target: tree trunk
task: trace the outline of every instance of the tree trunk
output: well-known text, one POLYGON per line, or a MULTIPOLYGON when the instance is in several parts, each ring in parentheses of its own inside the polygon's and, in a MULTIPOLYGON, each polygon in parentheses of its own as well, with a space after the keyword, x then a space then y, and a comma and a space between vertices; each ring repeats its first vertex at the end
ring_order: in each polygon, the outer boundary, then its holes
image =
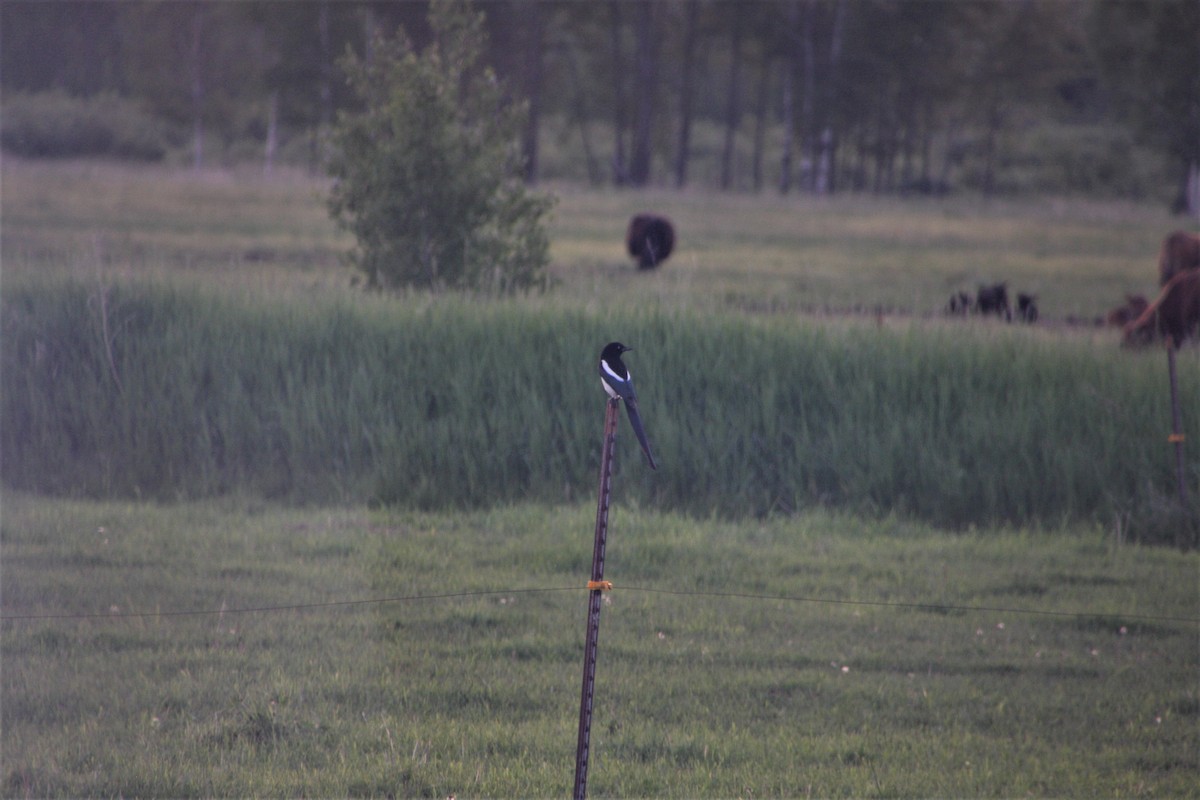
POLYGON ((878 90, 875 104, 874 127, 874 134, 872 146, 874 161, 872 183, 872 193, 877 195, 883 192, 888 168, 888 151, 892 124, 887 111, 885 89, 882 85, 878 90))
POLYGON ((327 149, 333 115, 332 86, 333 67, 331 54, 328 1, 323 0, 318 6, 318 90, 319 94, 318 125, 314 147, 312 169, 319 172, 327 162, 327 149))
POLYGON ((204 155, 204 124, 203 120, 204 90, 202 60, 202 30, 203 24, 201 7, 197 6, 193 12, 191 30, 190 74, 191 80, 191 94, 193 125, 193 169, 197 171, 203 169, 204 155))
POLYGON ((642 187, 649 183, 651 175, 653 132, 656 104, 656 90, 658 74, 659 34, 655 23, 657 4, 652 0, 644 0, 638 4, 638 17, 635 34, 635 84, 637 88, 636 96, 634 125, 632 134, 629 178, 632 185, 642 187))
POLYGON ((819 142, 820 149, 816 167, 816 173, 814 190, 819 195, 826 195, 834 192, 834 151, 836 140, 832 123, 835 99, 838 91, 838 81, 847 6, 846 0, 839 0, 835 10, 835 14, 831 36, 827 70, 823 84, 821 116, 825 120, 819 142))
POLYGON ((1184 174, 1179 195, 1175 201, 1173 209, 1176 213, 1180 213, 1195 218, 1200 222, 1200 163, 1192 162, 1185 166, 1184 174))
POLYGON ((867 159, 869 148, 869 123, 865 121, 859 125, 857 133, 856 152, 853 171, 854 175, 853 182, 854 191, 865 191, 867 186, 867 159))
POLYGON ((752 172, 753 188, 755 192, 761 191, 763 183, 763 163, 769 103, 771 60, 768 54, 764 53, 762 59, 755 108, 755 124, 752 160, 752 172))
POLYGON ((738 14, 735 19, 731 36, 731 56, 729 82, 727 91, 726 120, 721 166, 721 189, 726 191, 731 188, 733 181, 733 165, 736 140, 736 134, 741 113, 740 108, 740 92, 742 49, 742 15, 738 14))
POLYGON ((602 170, 596 159, 588 129, 590 116, 586 101, 586 94, 581 77, 574 42, 567 42, 562 49, 567 62, 573 88, 572 113, 579 127, 589 183, 593 186, 599 186, 603 180, 602 170))
MULTIPOLYGON (((793 174, 793 155, 795 134, 794 83, 799 68, 798 61, 798 47, 794 41, 787 49, 787 54, 782 63, 782 94, 783 140, 781 146, 781 161, 780 192, 785 195, 791 190, 793 174)), ((799 0, 790 0, 787 11, 788 40, 794 40, 797 32, 799 16, 799 0)))
POLYGON ((927 98, 924 104, 922 116, 921 139, 921 154, 920 181, 922 187, 933 194, 939 190, 934 185, 932 177, 932 160, 933 118, 932 101, 927 98))
POLYGON ((981 189, 986 196, 994 193, 996 182, 996 163, 999 133, 1003 119, 1001 111, 998 106, 998 100, 987 111, 987 122, 984 143, 984 170, 981 189))
POLYGON ((688 164, 690 153, 690 143, 694 86, 694 57, 699 0, 689 0, 687 5, 680 86, 680 123, 675 164, 675 182, 677 189, 686 186, 688 164))
POLYGON ((945 142, 940 170, 937 182, 939 187, 948 188, 950 184, 951 172, 957 157, 957 139, 959 124, 958 117, 952 117, 949 122, 944 135, 945 142))
POLYGON ((268 175, 272 173, 278 142, 278 117, 279 91, 272 91, 268 97, 267 120, 267 126, 264 159, 264 173, 268 175))
POLYGON ((375 12, 370 6, 365 6, 362 11, 363 53, 363 60, 368 66, 373 62, 374 54, 374 43, 377 34, 375 12))
POLYGON ((801 53, 803 60, 803 90, 801 102, 801 119, 800 128, 802 157, 801 170, 801 189, 812 191, 815 187, 814 177, 814 165, 816 154, 814 111, 816 84, 816 50, 815 46, 816 26, 816 0, 807 0, 805 7, 801 53))
POLYGON ((625 78, 622 48, 621 21, 621 0, 610 0, 611 22, 611 56, 613 76, 614 102, 614 151, 612 163, 612 178, 615 186, 624 186, 628 179, 625 145, 626 126, 624 82, 625 78))
POLYGON ((524 50, 525 55, 524 70, 524 94, 528 101, 528 109, 522 137, 522 150, 524 161, 524 176, 526 183, 532 184, 536 182, 538 173, 538 144, 543 76, 543 55, 546 26, 546 14, 544 5, 538 1, 525 5, 522 9, 522 30, 525 35, 524 50))
POLYGON ((781 146, 780 175, 780 192, 785 195, 790 192, 792 181, 794 138, 794 70, 795 66, 793 57, 789 56, 783 60, 782 73, 782 105, 781 114, 783 118, 783 130, 781 146))
POLYGON ((906 109, 906 123, 903 130, 900 134, 900 152, 901 160, 899 186, 899 191, 907 191, 915 182, 914 176, 915 152, 916 147, 915 140, 917 123, 915 110, 909 105, 906 109))

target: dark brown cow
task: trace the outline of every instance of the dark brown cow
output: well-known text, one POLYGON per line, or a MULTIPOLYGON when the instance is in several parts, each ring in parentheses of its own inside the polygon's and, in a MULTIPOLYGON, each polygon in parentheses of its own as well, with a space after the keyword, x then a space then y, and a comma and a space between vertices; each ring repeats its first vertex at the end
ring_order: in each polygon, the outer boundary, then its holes
POLYGON ((1145 344, 1160 335, 1171 337, 1177 347, 1190 336, 1195 335, 1200 327, 1200 270, 1193 269, 1176 274, 1164 287, 1156 300, 1135 320, 1127 324, 1124 329, 1124 343, 1129 344, 1145 344))
POLYGON ((670 220, 665 217, 653 214, 643 213, 634 216, 630 221, 627 231, 627 248, 631 257, 637 259, 639 268, 648 269, 655 267, 663 262, 671 255, 675 242, 675 232, 670 220))
POLYGON ((1018 315, 1020 319, 1027 323, 1032 324, 1037 321, 1039 314, 1035 295, 1019 292, 1018 295, 1018 315))
POLYGON ((1106 324, 1115 327, 1123 327, 1139 317, 1150 304, 1143 295, 1126 295, 1126 303, 1110 310, 1105 318, 1106 324))
POLYGON ((980 285, 976 297, 975 310, 982 315, 995 314, 1002 317, 1007 321, 1011 321, 1012 314, 1008 299, 1007 288, 1007 283, 1000 283, 989 286, 980 285))
POLYGON ((951 295, 947 304, 946 313, 953 315, 964 316, 971 312, 973 305, 973 301, 966 291, 959 291, 951 295))
POLYGON ((1174 276, 1183 271, 1200 269, 1200 234, 1179 230, 1173 232, 1166 237, 1160 249, 1159 262, 1160 286, 1165 286, 1174 276))

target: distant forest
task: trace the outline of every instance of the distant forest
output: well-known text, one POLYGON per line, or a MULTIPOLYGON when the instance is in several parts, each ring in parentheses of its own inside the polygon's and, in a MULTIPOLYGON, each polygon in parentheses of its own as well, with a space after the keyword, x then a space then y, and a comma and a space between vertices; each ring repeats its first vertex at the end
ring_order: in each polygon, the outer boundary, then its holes
MULTIPOLYGON (((1010 0, 926 2, 910 0, 596 0, 591 2, 498 0, 473 4, 486 14, 491 65, 514 99, 529 104, 523 142, 528 180, 574 180, 618 186, 690 186, 733 191, 917 193, 1054 191, 1158 199, 1195 214, 1200 208, 1200 0, 1010 0)), ((149 159, 176 158, 200 166, 237 161, 301 164, 320 170, 326 134, 340 110, 354 102, 338 64, 347 48, 369 60, 373 39, 403 30, 417 49, 430 37, 424 2, 57 2, 6 0, 0 5, 0 78, 4 148, 12 154, 52 156, 103 152, 149 159), (122 121, 92 124, 138 130, 104 134, 88 145, 70 141, 61 120, 78 120, 82 109, 122 121)))

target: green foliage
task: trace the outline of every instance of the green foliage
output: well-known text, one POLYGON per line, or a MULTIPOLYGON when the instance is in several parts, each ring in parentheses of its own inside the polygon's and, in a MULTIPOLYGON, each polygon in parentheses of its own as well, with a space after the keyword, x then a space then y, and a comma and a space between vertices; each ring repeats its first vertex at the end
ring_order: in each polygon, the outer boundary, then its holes
POLYGON ((1001 164, 1001 177, 996 188, 1015 194, 1028 196, 1038 194, 1081 195, 1091 197, 1157 198, 1163 187, 1171 186, 1171 176, 1160 158, 1152 156, 1126 130, 1102 126, 1069 125, 1041 122, 1029 126, 1020 137, 1015 137, 1001 164))
POLYGON ((138 103, 108 93, 89 98, 76 98, 59 91, 32 94, 22 93, 6 94, 0 116, 0 144, 9 153, 29 157, 55 158, 101 156, 140 161, 159 161, 167 154, 168 142, 166 125, 143 111, 138 103))
MULTIPOLYGON (((836 146, 834 191, 906 192, 917 185, 1011 190, 1049 183, 1022 164, 1027 119, 1087 121, 1070 132, 1085 141, 1099 125, 1109 139, 1122 129, 1137 129, 1137 157, 1165 162, 1172 171, 1199 158, 1195 42, 1200 35, 1200 13, 1193 2, 983 3, 825 3, 798 12, 793 2, 651 3, 653 14, 596 3, 542 3, 534 16, 523 3, 486 3, 494 67, 536 110, 539 180, 566 175, 604 182, 627 146, 651 160, 650 184, 664 183, 678 157, 687 156, 691 185, 721 186, 726 123, 737 123, 733 187, 750 185, 753 139, 771 187, 779 186, 784 122, 796 124, 804 160, 822 163, 814 148, 826 126, 836 146), (784 73, 799 74, 801 53, 824 53, 804 70, 816 91, 785 103, 784 73), (562 139, 578 140, 583 129, 592 131, 584 154, 561 158, 562 139), (697 135, 683 154, 675 134, 687 123, 697 135), (741 96, 742 119, 730 120, 730 96, 741 96)), ((315 167, 325 155, 318 145, 335 111, 356 105, 335 74, 334 56, 350 48, 366 57, 368 29, 402 27, 423 38, 423 3, 383 3, 364 16, 363 3, 253 3, 94 3, 12 2, 0 4, 0 77, 5 95, 60 87, 77 97, 118 92, 156 117, 203 133, 203 148, 223 161, 261 159, 271 130, 280 146, 274 157, 315 167)), ((818 170, 806 169, 795 177, 807 189, 818 170)), ((1049 153, 1037 166, 1060 175, 1049 153)))
POLYGON ((343 64, 365 107, 362 111, 342 114, 334 134, 334 155, 329 169, 336 180, 329 209, 341 225, 355 235, 358 246, 353 259, 371 287, 392 289, 409 286, 431 289, 469 289, 503 293, 540 286, 550 247, 541 223, 551 201, 529 191, 521 184, 518 137, 525 107, 506 101, 504 90, 491 70, 479 64, 484 45, 482 18, 458 2, 434 2, 429 16, 435 39, 422 53, 415 53, 400 32, 394 41, 376 40, 370 61, 348 54, 343 64))
POLYGON ((1159 144, 1182 163, 1194 165, 1200 162, 1200 80, 1196 67, 1196 43, 1200 35, 1200 8, 1190 2, 1130 3, 1113 0, 1099 0, 1091 19, 1091 39, 1096 52, 1096 62, 1118 114, 1130 120, 1143 138, 1159 144))
MULTIPOLYGON (((124 283, 106 288, 69 281, 5 290, 1 420, 5 483, 38 491, 124 496, 195 497, 236 490, 297 499, 375 499, 406 506, 441 508, 584 497, 593 489, 603 398, 593 368, 599 346, 618 335, 633 346, 645 421, 663 469, 644 470, 624 428, 617 462, 630 496, 645 504, 699 514, 760 515, 827 504, 873 513, 894 511, 947 526, 1139 518, 1156 500, 1152 488, 1175 485, 1163 443, 1167 422, 1166 380, 1159 353, 1113 355, 1114 343, 1065 343, 1025 330, 920 325, 879 329, 872 323, 827 326, 784 319, 757 321, 683 313, 605 311, 604 315, 512 302, 367 298, 247 303, 194 290, 124 283)), ((1197 396, 1195 360, 1188 350, 1180 358, 1181 394, 1197 396)), ((1185 416, 1188 439, 1200 438, 1195 415, 1185 416)), ((1189 452, 1188 481, 1194 485, 1198 456, 1189 452)))
MULTIPOLYGON (((289 797, 553 797, 570 792, 575 744, 593 512, 590 502, 552 508, 524 505, 473 513, 367 512, 361 509, 284 510, 256 501, 170 505, 73 502, 4 493, 4 614, 99 614, 103 617, 0 623, 4 796, 289 797), (441 598, 241 614, 239 609, 440 594, 441 598), (208 615, 154 616, 159 611, 215 611, 208 615)), ((598 797, 801 797, 1189 796, 1200 778, 1200 706, 1195 677, 1195 624, 1155 618, 1196 616, 1198 554, 1116 545, 1093 531, 1066 531, 1052 538, 1007 529, 953 537, 888 518, 873 523, 818 512, 737 524, 639 511, 618 499, 612 512, 605 573, 617 586, 603 604, 588 793, 598 797), (1026 615, 997 608, 1076 612, 1078 616, 1026 615), (990 609, 884 607, 878 601, 990 609), (841 601, 772 600, 734 594, 841 601)))

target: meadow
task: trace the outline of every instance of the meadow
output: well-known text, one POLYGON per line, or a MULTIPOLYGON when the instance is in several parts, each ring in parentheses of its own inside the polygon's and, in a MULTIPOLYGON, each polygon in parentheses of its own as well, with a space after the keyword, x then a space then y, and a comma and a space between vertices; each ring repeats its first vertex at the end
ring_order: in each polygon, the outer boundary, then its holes
MULTIPOLYGON (((1008 281, 1011 289, 1036 294, 1047 321, 1094 320, 1131 292, 1154 293, 1157 249, 1166 231, 1187 224, 1157 208, 1130 202, 957 196, 934 199, 840 195, 832 198, 666 191, 585 190, 568 184, 543 187, 559 199, 551 220, 553 291, 549 303, 606 310, 630 306, 715 313, 887 311, 901 317, 937 315, 953 290, 973 290, 981 283, 1008 281), (679 233, 679 247, 666 268, 638 274, 623 251, 623 236, 628 216, 646 209, 670 215, 679 233)), ((323 204, 326 180, 299 172, 279 171, 268 179, 255 172, 204 172, 87 162, 43 163, 6 158, 3 167, 5 281, 65 274, 82 278, 198 280, 236 292, 277 297, 345 292, 352 279, 339 258, 353 243, 336 229, 323 204)))
MULTIPOLYGON (((898 511, 949 529, 1009 522, 1052 526, 1065 521, 1127 525, 1136 538, 1186 543, 1199 533, 1171 506, 1172 462, 1163 443, 1170 422, 1163 353, 1121 351, 1115 332, 1068 321, 1098 317, 1111 297, 1140 288, 1139 269, 1154 278, 1154 238, 1141 231, 1141 259, 1117 257, 1132 247, 1117 234, 1148 226, 1149 213, 1083 203, 1058 209, 1063 241, 1051 240, 1052 215, 1010 203, 991 208, 840 199, 829 204, 768 198, 562 193, 554 234, 554 288, 544 295, 513 299, 366 296, 336 259, 346 243, 322 214, 319 181, 292 174, 276 180, 124 169, 16 164, 6 178, 4 399, 5 482, 19 489, 100 497, 197 498, 239 490, 288 501, 396 503, 424 508, 484 507, 495 502, 578 500, 593 491, 599 409, 591 372, 598 345, 618 337, 633 347, 652 438, 669 468, 650 476, 635 470, 638 502, 688 513, 758 516, 826 505, 869 513, 898 511), (951 286, 962 286, 967 254, 997 254, 1038 278, 1045 322, 1029 327, 948 320, 938 311, 951 286), (681 230, 702 232, 660 271, 639 275, 621 253, 621 222, 630 206, 671 200, 681 230)), ((1195 348, 1180 356, 1182 397, 1200 396, 1195 348)), ((1200 419, 1187 415, 1184 434, 1200 438, 1200 419)), ((1200 477, 1200 459, 1186 462, 1189 485, 1200 477)))
MULTIPOLYGON (((549 291, 512 299, 364 294, 339 258, 350 245, 324 213, 321 179, 301 174, 204 173, 82 162, 38 163, 4 159, 0 373, 3 790, 4 796, 561 795, 570 787, 603 399, 592 362, 604 341, 626 340, 660 471, 646 470, 622 419, 607 576, 615 582, 602 621, 590 792, 596 796, 849 796, 1184 795, 1200 776, 1200 697, 1196 685, 1200 456, 1186 454, 1192 506, 1174 504, 1164 354, 1126 349, 1093 321, 1128 293, 1153 291, 1157 242, 1179 221, 1146 206, 1073 200, 790 198, 557 188, 549 291), (1043 320, 1033 327, 944 317, 949 292, 999 280, 1038 295, 1043 320), (680 230, 680 249, 662 269, 639 274, 622 253, 624 220, 645 207, 669 213, 680 230)), ((1179 354, 1187 443, 1199 441, 1200 349, 1179 354)))
MULTIPOLYGON (((173 504, 56 500, 8 492, 4 499, 3 794, 8 797, 91 796, 244 797, 248 796, 545 797, 569 794, 573 775, 592 520, 587 505, 510 505, 474 512, 283 508, 252 499, 173 504)), ((602 608, 588 792, 596 797, 1188 796, 1200 777, 1200 697, 1196 686, 1197 555, 1121 544, 1086 531, 1049 536, 1006 528, 952 536, 893 518, 870 520, 818 511, 754 522, 705 520, 629 507, 616 485, 606 575, 616 584, 602 608)))

